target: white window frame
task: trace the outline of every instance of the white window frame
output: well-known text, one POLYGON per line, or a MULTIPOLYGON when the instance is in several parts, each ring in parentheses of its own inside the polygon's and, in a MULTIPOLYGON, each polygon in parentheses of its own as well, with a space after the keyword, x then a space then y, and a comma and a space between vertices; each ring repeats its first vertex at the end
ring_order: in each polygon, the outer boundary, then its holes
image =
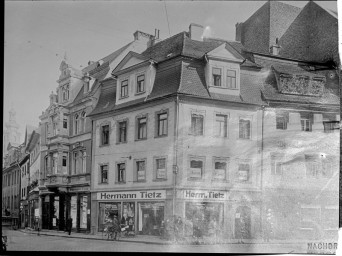
POLYGON ((239 116, 238 123, 238 138, 244 140, 252 140, 252 122, 253 118, 250 116, 239 116), (240 121, 242 120, 249 121, 250 126, 249 129, 249 134, 248 138, 244 137, 240 137, 240 129, 244 127, 240 127, 240 121))

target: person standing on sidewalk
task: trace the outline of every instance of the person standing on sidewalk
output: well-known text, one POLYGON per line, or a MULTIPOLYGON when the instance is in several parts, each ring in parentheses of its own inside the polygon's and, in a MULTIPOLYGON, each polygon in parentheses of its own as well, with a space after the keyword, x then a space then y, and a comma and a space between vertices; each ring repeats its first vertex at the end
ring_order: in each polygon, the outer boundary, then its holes
POLYGON ((74 220, 70 217, 69 217, 66 222, 67 229, 69 236, 71 234, 72 224, 72 220, 74 220))

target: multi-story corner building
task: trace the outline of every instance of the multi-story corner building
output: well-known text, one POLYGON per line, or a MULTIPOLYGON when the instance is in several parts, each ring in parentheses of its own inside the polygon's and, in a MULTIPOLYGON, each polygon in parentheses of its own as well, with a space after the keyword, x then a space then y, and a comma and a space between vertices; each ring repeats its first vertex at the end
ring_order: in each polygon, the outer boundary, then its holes
POLYGON ((134 35, 134 41, 96 62, 90 61, 85 69, 79 70, 72 67, 66 59, 60 65, 60 76, 57 81, 58 85, 56 92, 50 95, 50 107, 40 115, 41 125, 41 163, 42 179, 40 185, 40 194, 42 202, 42 228, 64 230, 67 218, 72 218, 72 227, 77 231, 90 231, 90 191, 91 159, 92 127, 88 115, 92 110, 99 96, 99 82, 110 76, 110 72, 127 53, 132 50, 139 52, 143 51, 154 40, 154 36, 138 31, 134 35))
POLYGON ((311 0, 302 10, 282 3, 269 1, 249 18, 246 22, 237 24, 237 37, 248 49, 255 62, 263 67, 260 73, 264 78, 262 93, 263 98, 266 103, 263 113, 262 154, 263 226, 271 224, 272 237, 279 239, 293 238, 320 239, 337 235, 338 223, 338 206, 339 134, 338 130, 340 120, 339 107, 340 103, 339 82, 339 74, 336 69, 339 65, 337 29, 337 14, 325 9, 311 0))
POLYGON ((30 228, 35 228, 39 221, 39 216, 41 216, 41 210, 39 206, 42 203, 39 203, 39 191, 38 187, 40 178, 40 133, 39 128, 35 128, 29 137, 26 144, 26 151, 30 156, 30 164, 27 189, 25 193, 28 203, 27 215, 28 221, 27 226, 32 227, 30 228))
POLYGON ((4 159, 4 164, 2 171, 3 182, 2 187, 2 206, 3 216, 9 216, 14 217, 18 221, 19 216, 20 194, 20 182, 21 166, 18 164, 21 159, 21 149, 24 145, 20 145, 16 147, 10 144, 7 148, 7 153, 4 159))
POLYGON ((223 237, 232 238, 240 236, 242 222, 246 224, 246 237, 257 237, 261 230, 261 133, 262 103, 258 74, 260 67, 243 56, 241 43, 235 42, 228 42, 220 40, 202 40, 203 26, 191 24, 188 32, 183 32, 162 41, 150 47, 140 55, 130 51, 113 72, 116 81, 103 85, 98 105, 91 114, 93 127, 92 222, 95 232, 103 230, 105 222, 117 215, 120 219, 125 216, 133 221, 136 234, 158 235, 163 220, 171 219, 175 214, 185 220, 185 236, 193 236, 194 225, 206 234, 210 220, 215 221, 223 237))

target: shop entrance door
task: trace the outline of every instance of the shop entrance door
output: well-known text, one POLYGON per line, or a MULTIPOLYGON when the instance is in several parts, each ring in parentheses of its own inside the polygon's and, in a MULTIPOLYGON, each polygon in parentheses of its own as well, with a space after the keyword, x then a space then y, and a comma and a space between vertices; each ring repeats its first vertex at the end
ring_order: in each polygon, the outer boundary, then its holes
POLYGON ((164 220, 164 203, 139 203, 138 221, 139 233, 145 235, 160 235, 160 228, 162 220, 164 220))
POLYGON ((249 207, 245 206, 241 206, 237 208, 235 216, 235 238, 238 239, 250 239, 251 237, 251 210, 249 207))
MULTIPOLYGON (((43 203, 42 216, 42 228, 45 229, 49 229, 50 227, 50 202, 48 201, 49 202, 44 201, 43 203)), ((33 224, 34 222, 34 218, 33 219, 33 224)), ((34 216, 34 214, 32 215, 34 216)))

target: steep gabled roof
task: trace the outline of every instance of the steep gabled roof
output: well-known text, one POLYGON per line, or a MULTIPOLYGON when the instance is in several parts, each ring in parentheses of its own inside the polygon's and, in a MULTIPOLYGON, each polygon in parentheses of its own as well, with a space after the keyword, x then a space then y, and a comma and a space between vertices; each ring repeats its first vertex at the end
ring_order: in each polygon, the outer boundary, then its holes
POLYGON ((96 106, 92 112, 88 114, 88 116, 92 116, 101 113, 107 112, 113 110, 115 105, 116 99, 116 81, 112 79, 108 79, 107 81, 101 83, 100 86, 100 94, 99 99, 96 106))

